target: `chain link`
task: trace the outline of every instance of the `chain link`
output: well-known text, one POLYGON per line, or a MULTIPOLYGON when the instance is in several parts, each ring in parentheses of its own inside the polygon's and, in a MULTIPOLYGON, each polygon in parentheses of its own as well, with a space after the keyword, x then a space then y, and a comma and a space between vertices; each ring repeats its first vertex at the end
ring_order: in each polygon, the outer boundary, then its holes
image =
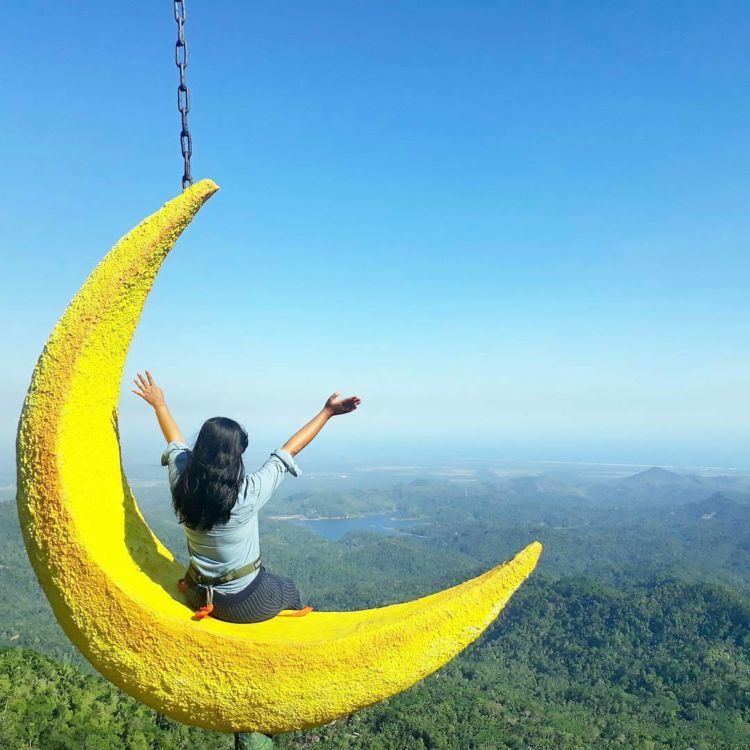
POLYGON ((187 45, 184 35, 184 26, 186 18, 185 0, 174 0, 174 13, 178 28, 178 37, 175 49, 175 62, 179 70, 180 78, 177 103, 181 118, 180 146, 184 162, 184 171, 182 179, 182 187, 183 191, 193 183, 190 165, 190 159, 192 155, 192 138, 188 128, 188 121, 187 116, 190 109, 190 96, 186 81, 185 71, 188 63, 188 52, 187 45))

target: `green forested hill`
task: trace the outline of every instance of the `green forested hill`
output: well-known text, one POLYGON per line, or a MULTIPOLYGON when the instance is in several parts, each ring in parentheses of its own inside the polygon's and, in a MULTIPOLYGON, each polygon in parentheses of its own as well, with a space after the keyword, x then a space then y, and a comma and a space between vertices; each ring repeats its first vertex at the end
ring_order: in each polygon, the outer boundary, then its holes
POLYGON ((0 746, 6 750, 37 747, 41 750, 132 750, 192 748, 230 748, 226 735, 194 729, 170 721, 124 695, 107 681, 81 672, 72 665, 57 663, 50 658, 29 650, 8 649, 0 651, 0 702, 3 707, 3 719, 0 723, 0 746))
MULTIPOLYGON (((358 532, 332 543, 297 525, 261 519, 263 554, 270 569, 295 577, 305 599, 320 609, 348 609, 378 606, 423 595, 465 579, 508 557, 535 538, 546 543, 541 565, 481 639, 445 668, 399 696, 326 727, 276 738, 278 748, 341 748, 370 750, 535 748, 539 750, 672 748, 676 750, 750 750, 750 599, 748 505, 742 495, 707 492, 705 498, 653 507, 605 508, 558 482, 516 480, 506 494, 489 484, 476 488, 474 497, 452 485, 424 482, 394 492, 401 508, 414 507, 434 514, 420 531, 426 538, 358 532)), ((0 705, 4 706, 0 748, 231 748, 231 737, 181 728, 139 705, 94 674, 59 629, 32 572, 21 539, 14 503, 0 503, 0 591, 4 604, 0 646, 15 647, 0 654, 0 705), (55 662, 17 647, 51 654, 55 662)), ((179 558, 184 556, 184 536, 166 503, 147 507, 148 522, 179 558)))
MULTIPOLYGON (((750 498, 745 477, 697 477, 652 469, 633 476, 598 484, 577 486, 539 476, 457 483, 425 478, 396 485, 390 492, 396 512, 424 519, 409 531, 427 539, 427 547, 440 546, 446 552, 469 556, 485 567, 510 556, 534 538, 540 540, 546 548, 538 570, 554 575, 586 574, 598 579, 617 580, 622 570, 634 567, 665 572, 690 580, 715 582, 750 593, 750 498)), ((383 490, 357 493, 310 493, 278 501, 278 513, 291 508, 300 512, 334 508, 338 515, 376 514, 393 510, 383 490)))
MULTIPOLYGON (((555 581, 539 578, 523 586, 491 629, 458 659, 408 692, 346 721, 345 726, 315 731, 328 741, 326 747, 387 749, 392 748, 529 748, 565 750, 603 748, 702 750, 750 748, 750 599, 716 587, 659 579, 636 581, 622 591, 581 578, 555 581)), ((299 747, 285 737, 281 747, 299 747)))
MULTIPOLYGON (((711 586, 659 579, 635 582, 621 590, 582 578, 552 581, 541 576, 522 588, 488 632, 451 664, 399 696, 329 726, 276 738, 279 748, 323 747, 368 750, 535 748, 542 750, 668 748, 676 750, 750 749, 750 601, 742 596, 711 586)), ((132 701, 101 679, 18 648, 0 653, 0 700, 6 708, 0 730, 0 746, 7 748, 231 748, 229 737, 179 727, 132 701)))

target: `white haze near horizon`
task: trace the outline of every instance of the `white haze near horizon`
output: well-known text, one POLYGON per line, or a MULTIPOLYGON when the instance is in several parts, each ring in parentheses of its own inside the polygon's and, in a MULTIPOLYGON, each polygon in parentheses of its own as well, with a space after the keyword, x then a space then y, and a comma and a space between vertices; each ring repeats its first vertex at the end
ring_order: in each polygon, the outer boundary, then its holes
MULTIPOLYGON (((616 368, 572 366, 571 359, 554 361, 554 353, 507 363, 501 368, 496 354, 480 368, 480 348, 446 363, 405 361, 403 348, 372 370, 357 348, 348 360, 318 361, 293 349, 260 365, 240 355, 230 360, 224 351, 190 362, 189 374, 179 362, 165 361, 152 336, 135 335, 126 365, 118 411, 124 464, 133 471, 156 464, 164 443, 151 408, 131 391, 131 378, 144 362, 160 362, 157 380, 165 389, 170 407, 189 443, 194 440, 204 419, 218 415, 234 417, 247 428, 252 442, 247 461, 261 459, 313 416, 333 389, 363 397, 362 406, 353 414, 336 417, 300 458, 303 462, 333 470, 357 464, 429 465, 456 459, 581 462, 651 466, 750 468, 750 439, 746 428, 750 395, 740 357, 732 364, 726 356, 709 366, 687 370, 678 382, 657 367, 645 379, 646 361, 616 368)), ((15 476, 15 436, 20 412, 40 343, 48 333, 48 322, 37 322, 20 350, 13 353, 26 364, 0 375, 0 486, 15 476)))
MULTIPOLYGON (((296 458, 304 472, 341 472, 411 468, 417 473, 441 466, 474 466, 481 468, 504 464, 524 471, 533 465, 534 470, 554 471, 565 465, 571 468, 599 465, 622 468, 622 474, 633 473, 650 466, 661 466, 681 471, 720 470, 750 471, 750 448, 745 441, 705 442, 678 440, 587 438, 563 439, 556 436, 525 436, 488 438, 456 435, 440 437, 434 435, 405 438, 384 433, 380 435, 364 435, 344 430, 336 434, 336 423, 327 425, 324 432, 296 458)), ((138 433, 121 425, 121 440, 123 463, 130 479, 154 479, 167 474, 158 461, 165 442, 154 430, 138 433)), ((288 435, 278 430, 251 435, 251 443, 244 457, 247 468, 259 465, 272 449, 282 444, 288 435)), ((11 487, 15 482, 15 445, 7 439, 0 447, 0 489, 11 487)), ((193 444, 197 431, 185 435, 188 443, 193 444)))

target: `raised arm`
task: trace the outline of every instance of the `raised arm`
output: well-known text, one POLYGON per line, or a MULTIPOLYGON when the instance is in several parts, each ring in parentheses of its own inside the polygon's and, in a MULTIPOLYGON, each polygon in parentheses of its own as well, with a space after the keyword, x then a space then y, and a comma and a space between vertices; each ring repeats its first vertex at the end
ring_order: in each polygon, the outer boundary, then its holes
POLYGON ((139 390, 130 390, 140 396, 153 407, 160 427, 167 442, 178 441, 185 442, 182 434, 179 429, 166 404, 163 391, 155 383, 150 372, 146 370, 146 379, 139 373, 134 382, 139 390))
POLYGON ((343 399, 337 398, 340 394, 336 392, 330 396, 321 411, 291 437, 287 441, 282 448, 294 456, 306 447, 317 435, 325 424, 333 416, 348 413, 355 410, 361 402, 360 397, 354 396, 343 399))

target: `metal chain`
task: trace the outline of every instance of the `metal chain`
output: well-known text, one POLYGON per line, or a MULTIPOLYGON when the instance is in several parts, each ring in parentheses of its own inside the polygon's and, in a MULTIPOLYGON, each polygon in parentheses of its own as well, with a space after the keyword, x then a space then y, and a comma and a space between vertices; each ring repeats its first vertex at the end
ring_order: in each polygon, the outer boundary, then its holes
POLYGON ((184 35, 184 27, 186 16, 185 0, 174 0, 174 13, 178 28, 178 37, 175 49, 175 63, 179 69, 180 81, 178 88, 178 109, 181 115, 181 124, 180 143, 184 164, 184 171, 182 179, 182 187, 183 191, 193 183, 190 165, 190 160, 192 153, 192 138, 188 128, 187 116, 190 108, 190 99, 189 92, 186 82, 185 72, 188 61, 188 53, 186 41, 184 35))

